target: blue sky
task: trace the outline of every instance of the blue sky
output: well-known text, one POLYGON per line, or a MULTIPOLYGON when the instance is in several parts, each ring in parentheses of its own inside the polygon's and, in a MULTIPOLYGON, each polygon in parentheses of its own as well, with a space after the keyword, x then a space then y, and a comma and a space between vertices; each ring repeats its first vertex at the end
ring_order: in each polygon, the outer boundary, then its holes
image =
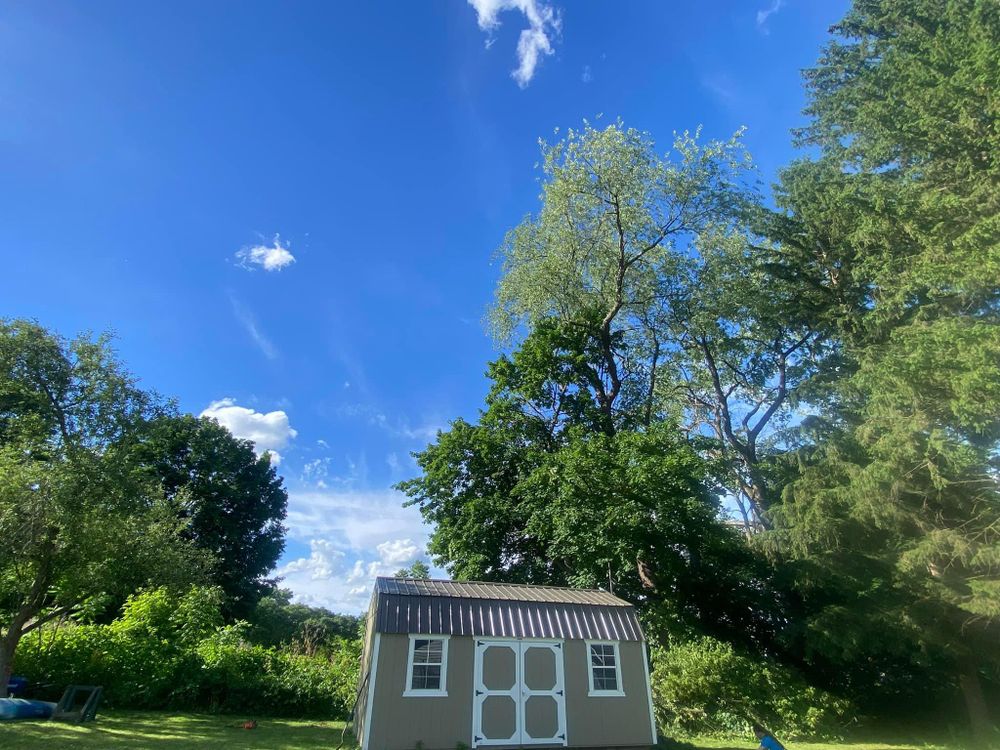
POLYGON ((63 333, 114 330, 120 355, 146 386, 177 399, 182 410, 209 414, 282 457, 279 467, 290 493, 288 546, 278 571, 301 600, 349 612, 363 608, 374 574, 392 571, 422 554, 428 531, 390 486, 416 471, 410 455, 457 415, 474 418, 488 386, 482 372, 497 352, 480 324, 498 272, 491 258, 505 231, 538 205, 537 139, 583 122, 615 119, 651 132, 666 151, 674 131, 703 126, 706 137, 726 137, 742 125, 765 182, 793 156, 788 129, 802 122, 801 69, 815 62, 830 26, 846 11, 846 0, 717 0, 698 3, 542 0, 399 0, 395 2, 39 2, 0 8, 0 315, 33 317, 63 333))

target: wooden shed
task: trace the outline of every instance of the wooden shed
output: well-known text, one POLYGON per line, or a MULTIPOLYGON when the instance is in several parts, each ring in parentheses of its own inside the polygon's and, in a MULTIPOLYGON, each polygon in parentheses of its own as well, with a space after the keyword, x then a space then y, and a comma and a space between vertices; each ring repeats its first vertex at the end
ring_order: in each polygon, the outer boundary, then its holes
POLYGON ((354 722, 361 750, 454 750, 458 748, 552 746, 589 747, 644 747, 656 743, 646 646, 634 607, 605 591, 523 585, 392 578, 377 578, 372 598, 354 722))

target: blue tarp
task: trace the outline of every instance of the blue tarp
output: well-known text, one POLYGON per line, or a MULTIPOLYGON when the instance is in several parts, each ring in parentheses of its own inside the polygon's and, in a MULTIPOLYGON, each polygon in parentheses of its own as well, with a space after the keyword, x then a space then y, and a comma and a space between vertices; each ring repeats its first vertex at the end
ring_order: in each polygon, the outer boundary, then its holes
POLYGON ((55 707, 54 703, 13 698, 0 699, 0 721, 12 719, 33 718, 47 718, 51 716, 55 707))

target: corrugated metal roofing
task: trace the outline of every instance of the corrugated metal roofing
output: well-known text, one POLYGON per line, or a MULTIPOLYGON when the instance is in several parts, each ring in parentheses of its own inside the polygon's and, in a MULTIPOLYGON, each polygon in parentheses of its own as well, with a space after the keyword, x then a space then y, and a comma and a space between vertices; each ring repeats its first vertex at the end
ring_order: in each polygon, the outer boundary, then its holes
POLYGON ((374 616, 376 631, 384 633, 416 633, 525 638, 643 640, 642 632, 634 609, 631 604, 604 591, 498 583, 446 581, 379 577, 376 581, 374 616))
POLYGON ((377 577, 376 590, 380 593, 415 596, 434 596, 513 601, 588 604, 630 607, 630 603, 600 589, 579 589, 562 587, 488 582, 439 580, 385 577, 377 577))

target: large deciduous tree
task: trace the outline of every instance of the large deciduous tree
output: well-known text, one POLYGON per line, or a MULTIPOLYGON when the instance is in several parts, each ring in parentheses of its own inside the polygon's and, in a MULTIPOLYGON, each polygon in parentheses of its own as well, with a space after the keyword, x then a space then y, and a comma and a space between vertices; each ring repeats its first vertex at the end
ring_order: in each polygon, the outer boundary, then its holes
POLYGON ((263 594, 274 586, 266 577, 279 558, 284 546, 284 520, 287 503, 287 494, 267 455, 257 456, 250 441, 237 439, 224 427, 212 420, 185 415, 163 415, 148 423, 136 445, 134 458, 162 488, 167 498, 175 504, 178 514, 186 523, 184 533, 196 546, 212 554, 216 561, 212 579, 226 594, 225 613, 230 617, 247 617, 263 594))
POLYGON ((130 446, 143 422, 158 410, 155 399, 139 389, 114 356, 106 340, 83 337, 67 341, 28 321, 0 321, 0 696, 6 695, 7 679, 20 638, 49 621, 107 597, 121 597, 150 582, 187 582, 203 576, 209 560, 181 538, 181 524, 156 484, 145 480, 129 458, 130 446))
POLYGON ((456 577, 608 588, 637 603, 662 626, 656 633, 661 638, 707 632, 742 642, 769 643, 775 627, 777 602, 764 592, 764 568, 736 532, 719 522, 719 498, 707 480, 708 468, 674 425, 660 422, 641 429, 625 429, 632 417, 617 409, 612 431, 592 382, 603 354, 575 326, 549 319, 539 321, 518 350, 490 365, 493 387, 477 424, 457 420, 417 457, 423 476, 399 485, 434 527, 428 551, 456 577))
POLYGON ((617 410, 631 413, 633 424, 647 424, 668 414, 682 423, 690 433, 715 437, 714 455, 725 468, 722 479, 742 510, 747 527, 767 525, 767 507, 774 494, 768 486, 768 459, 774 448, 774 434, 797 402, 799 389, 821 370, 833 352, 827 322, 816 310, 830 302, 816 293, 804 294, 801 284, 769 275, 770 249, 752 229, 762 214, 751 180, 751 163, 738 134, 729 141, 701 143, 688 133, 676 138, 673 152, 661 157, 649 135, 615 124, 601 130, 588 125, 553 145, 542 144, 544 179, 541 209, 509 233, 501 250, 503 270, 491 319, 501 340, 508 341, 521 322, 531 327, 550 315, 582 333, 593 356, 589 382, 608 432, 613 432, 617 410))

